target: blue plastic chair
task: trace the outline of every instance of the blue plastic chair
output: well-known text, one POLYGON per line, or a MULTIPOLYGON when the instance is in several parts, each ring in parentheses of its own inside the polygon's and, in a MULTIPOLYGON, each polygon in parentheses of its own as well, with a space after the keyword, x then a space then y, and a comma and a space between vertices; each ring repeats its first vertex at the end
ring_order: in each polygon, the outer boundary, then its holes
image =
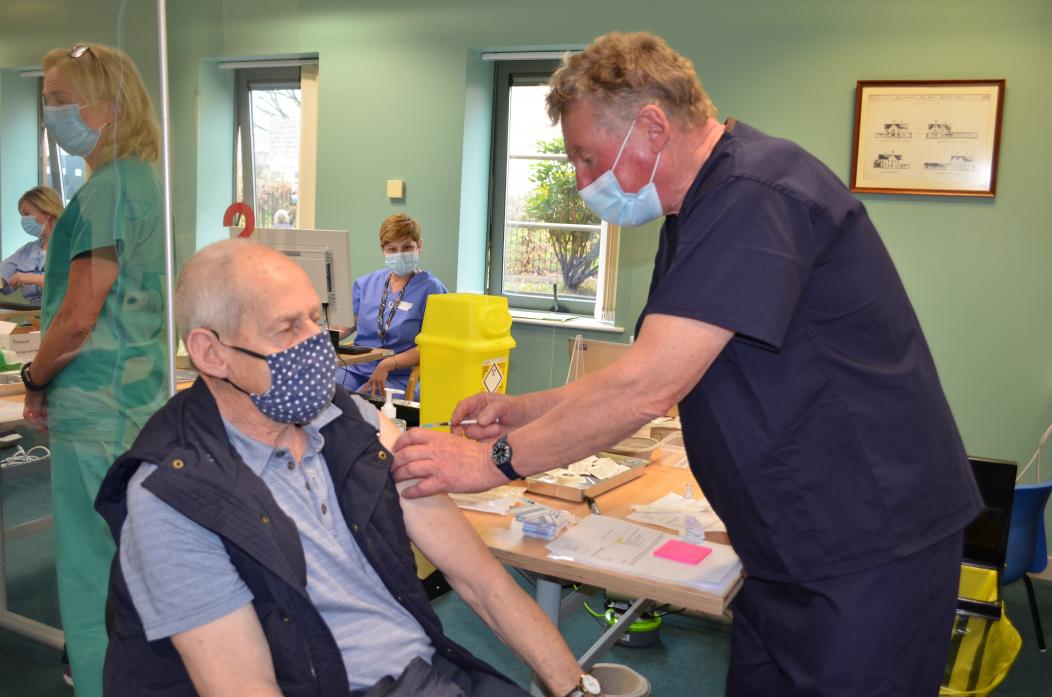
POLYGON ((1039 650, 1043 653, 1046 649, 1041 623, 1031 579, 1027 576, 1027 572, 1037 573, 1043 570, 1048 564, 1044 515, 1044 510, 1052 491, 1052 480, 1040 484, 1020 485, 1015 488, 1011 518, 1005 569, 1002 575, 1002 584, 1008 584, 1022 578, 1026 586, 1032 617, 1036 632, 1039 650))

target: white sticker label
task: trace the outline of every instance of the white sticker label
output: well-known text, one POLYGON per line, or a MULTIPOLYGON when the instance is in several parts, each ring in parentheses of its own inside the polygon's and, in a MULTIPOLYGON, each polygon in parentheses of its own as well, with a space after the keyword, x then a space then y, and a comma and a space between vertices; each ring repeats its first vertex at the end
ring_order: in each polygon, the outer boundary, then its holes
POLYGON ((485 390, 491 393, 500 391, 504 380, 504 376, 502 371, 503 363, 490 363, 487 368, 484 363, 484 370, 482 383, 485 390))
POLYGON ((413 307, 413 303, 403 300, 398 304, 398 309, 404 311, 409 311, 413 307))

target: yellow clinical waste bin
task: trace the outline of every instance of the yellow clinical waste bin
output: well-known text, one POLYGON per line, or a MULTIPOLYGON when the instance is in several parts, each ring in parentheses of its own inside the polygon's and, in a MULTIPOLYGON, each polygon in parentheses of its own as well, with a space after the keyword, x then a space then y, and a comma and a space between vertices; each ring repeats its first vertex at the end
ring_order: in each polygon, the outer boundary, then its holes
POLYGON ((461 293, 431 295, 428 299, 421 331, 415 339, 420 351, 421 398, 420 423, 444 422, 449 420, 458 402, 468 396, 482 391, 506 393, 509 353, 516 344, 510 333, 512 321, 506 297, 461 293))

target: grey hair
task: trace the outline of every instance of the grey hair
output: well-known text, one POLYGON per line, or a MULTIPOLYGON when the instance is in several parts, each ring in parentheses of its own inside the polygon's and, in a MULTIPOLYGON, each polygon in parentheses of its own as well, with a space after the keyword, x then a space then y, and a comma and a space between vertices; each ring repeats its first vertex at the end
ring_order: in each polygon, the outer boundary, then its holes
POLYGON ((225 339, 237 331, 246 313, 251 294, 241 281, 240 266, 245 263, 245 257, 256 257, 259 251, 271 251, 262 244, 244 239, 231 239, 210 244, 193 255, 183 267, 179 275, 174 302, 174 312, 180 338, 185 342, 190 331, 197 328, 211 329, 225 339))

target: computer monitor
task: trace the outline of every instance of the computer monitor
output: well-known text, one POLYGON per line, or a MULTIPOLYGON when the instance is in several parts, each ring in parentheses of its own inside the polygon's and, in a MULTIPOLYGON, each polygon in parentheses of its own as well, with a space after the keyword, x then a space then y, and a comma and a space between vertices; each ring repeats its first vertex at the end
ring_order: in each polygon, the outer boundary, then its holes
MULTIPOLYGON (((331 325, 353 326, 352 284, 348 232, 340 230, 325 230, 282 228, 262 228, 256 227, 249 238, 285 254, 303 268, 322 301, 324 315, 331 325)), ((237 237, 243 230, 239 228, 229 228, 231 238, 237 237)))

